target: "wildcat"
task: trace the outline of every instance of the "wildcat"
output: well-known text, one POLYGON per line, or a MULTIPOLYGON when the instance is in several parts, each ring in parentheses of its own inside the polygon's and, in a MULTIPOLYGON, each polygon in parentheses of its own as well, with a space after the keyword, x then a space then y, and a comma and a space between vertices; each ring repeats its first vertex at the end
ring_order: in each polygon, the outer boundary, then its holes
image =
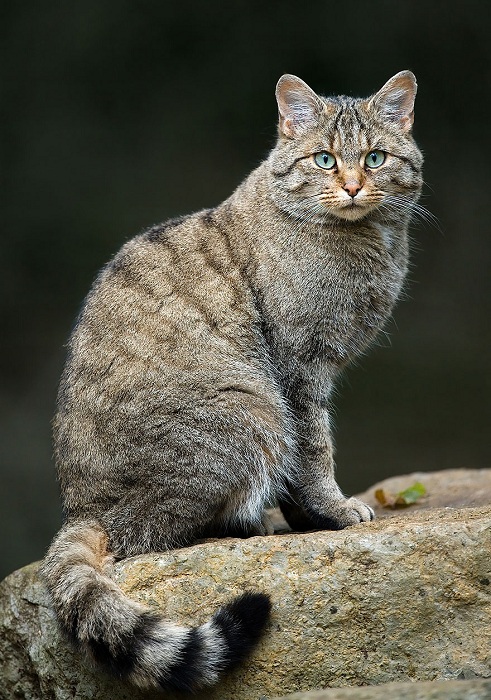
POLYGON ((264 506, 275 497, 294 530, 338 529, 374 518, 371 508, 355 498, 345 498, 336 484, 329 421, 330 395, 338 373, 376 337, 397 300, 408 266, 408 224, 422 186, 422 157, 411 135, 416 82, 411 71, 396 74, 371 98, 320 97, 295 75, 281 76, 276 91, 279 113, 278 141, 270 154, 222 205, 152 227, 124 245, 99 275, 88 296, 70 340, 54 425, 55 454, 66 519, 41 567, 61 628, 91 657, 129 682, 144 688, 192 690, 215 683, 220 673, 238 662, 257 641, 270 616, 269 596, 249 592, 221 607, 207 623, 192 629, 168 623, 158 614, 126 598, 111 579, 111 562, 116 558, 183 546, 205 536, 267 534, 264 506))

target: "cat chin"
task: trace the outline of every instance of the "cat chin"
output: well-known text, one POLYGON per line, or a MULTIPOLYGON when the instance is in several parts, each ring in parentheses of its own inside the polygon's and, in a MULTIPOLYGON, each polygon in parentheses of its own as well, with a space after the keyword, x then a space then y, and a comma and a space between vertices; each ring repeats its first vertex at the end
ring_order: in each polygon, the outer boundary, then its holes
POLYGON ((350 221, 354 221, 359 220, 365 217, 373 211, 374 207, 363 206, 359 205, 349 205, 331 211, 332 214, 338 218, 350 221))

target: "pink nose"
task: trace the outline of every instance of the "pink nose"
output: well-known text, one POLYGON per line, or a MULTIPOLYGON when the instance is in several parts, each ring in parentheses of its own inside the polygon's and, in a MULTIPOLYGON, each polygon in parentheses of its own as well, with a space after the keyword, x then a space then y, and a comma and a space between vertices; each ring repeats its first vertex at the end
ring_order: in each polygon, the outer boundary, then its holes
POLYGON ((350 180, 345 183, 343 190, 344 189, 349 195, 349 196, 354 198, 358 193, 361 189, 361 187, 360 183, 354 180, 350 180))

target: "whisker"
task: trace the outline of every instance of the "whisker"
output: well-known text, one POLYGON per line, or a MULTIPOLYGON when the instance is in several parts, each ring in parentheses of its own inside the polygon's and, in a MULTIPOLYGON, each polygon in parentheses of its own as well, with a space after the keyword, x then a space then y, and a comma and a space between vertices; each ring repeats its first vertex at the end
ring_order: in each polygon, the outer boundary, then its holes
POLYGON ((434 227, 440 232, 442 232, 437 217, 422 205, 412 201, 400 195, 386 195, 384 201, 380 204, 380 208, 390 212, 394 210, 408 214, 414 218, 418 218, 428 224, 434 227))

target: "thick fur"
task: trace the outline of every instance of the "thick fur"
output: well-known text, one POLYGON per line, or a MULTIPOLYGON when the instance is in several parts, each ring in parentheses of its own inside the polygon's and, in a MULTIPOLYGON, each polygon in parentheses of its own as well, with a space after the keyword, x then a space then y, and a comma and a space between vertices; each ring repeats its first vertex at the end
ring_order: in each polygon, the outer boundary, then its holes
POLYGON ((340 528, 373 518, 370 507, 342 494, 335 480, 328 405, 335 379, 348 362, 366 349, 388 318, 400 292, 407 269, 409 222, 420 193, 422 157, 411 136, 416 85, 413 74, 403 71, 367 100, 319 97, 300 79, 283 75, 276 89, 280 118, 278 143, 269 156, 221 206, 155 226, 127 243, 100 274, 88 296, 70 341, 54 426, 56 460, 67 522, 49 551, 42 570, 64 631, 103 665, 142 687, 198 687, 215 682, 219 672, 243 656, 257 639, 269 615, 267 597, 249 594, 219 611, 210 622, 192 631, 165 623, 159 617, 124 598, 109 576, 111 559, 184 545, 202 536, 265 534, 264 506, 276 497, 294 529, 340 528), (365 159, 375 150, 385 153, 381 167, 370 168, 365 159), (331 169, 320 168, 316 154, 330 153, 337 164, 331 169))
POLYGON ((140 687, 148 689, 195 691, 218 680, 219 674, 239 663, 259 638, 270 611, 269 596, 256 593, 247 593, 221 608, 207 623, 192 629, 166 622, 157 614, 125 597, 109 576, 113 559, 107 548, 107 536, 96 522, 84 521, 66 525, 55 539, 43 563, 43 575, 48 582, 54 607, 61 627, 71 641, 88 653, 91 658, 118 676, 140 687))

